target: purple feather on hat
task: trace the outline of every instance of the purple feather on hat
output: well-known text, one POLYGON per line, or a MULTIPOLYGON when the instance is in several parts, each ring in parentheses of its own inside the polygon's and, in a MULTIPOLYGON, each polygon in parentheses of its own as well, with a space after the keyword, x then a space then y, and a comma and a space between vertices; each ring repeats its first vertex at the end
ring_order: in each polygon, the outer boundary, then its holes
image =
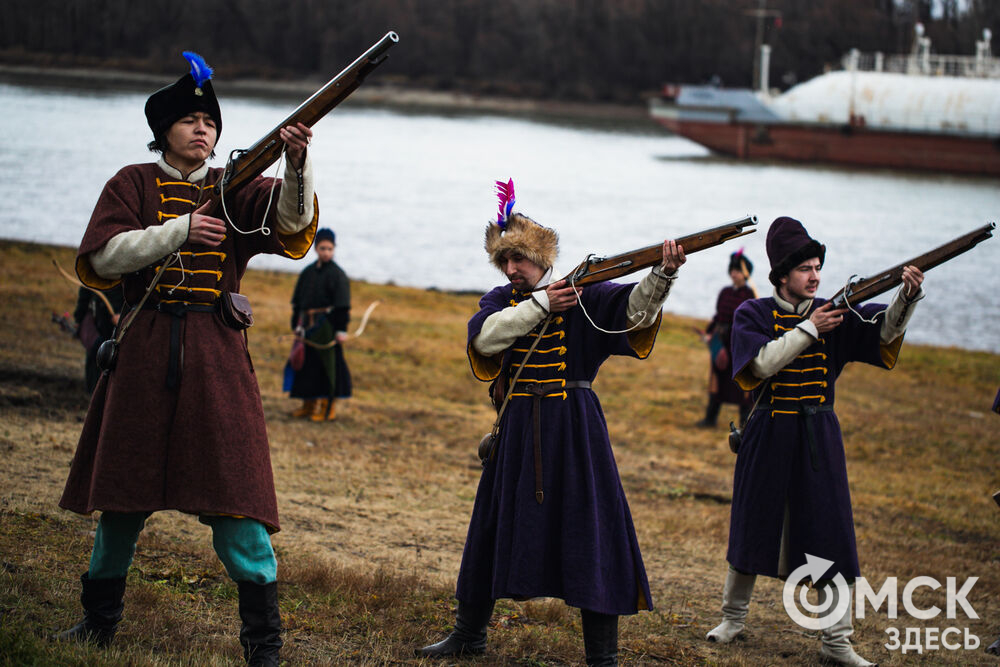
POLYGON ((507 219, 510 215, 514 204, 516 200, 514 186, 512 178, 506 183, 500 181, 496 181, 496 190, 499 202, 497 222, 498 226, 502 229, 506 228, 507 219))

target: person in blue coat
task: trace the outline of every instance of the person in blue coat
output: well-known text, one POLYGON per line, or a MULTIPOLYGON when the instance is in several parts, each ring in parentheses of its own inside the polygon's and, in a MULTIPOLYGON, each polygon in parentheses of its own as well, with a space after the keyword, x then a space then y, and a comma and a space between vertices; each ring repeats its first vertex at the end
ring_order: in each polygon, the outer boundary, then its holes
MULTIPOLYGON (((913 266, 903 268, 903 285, 889 305, 867 304, 851 309, 837 309, 817 295, 826 247, 810 237, 799 221, 781 216, 769 228, 765 248, 772 268, 769 277, 775 289, 772 297, 746 301, 736 310, 732 334, 733 376, 737 383, 760 399, 746 424, 736 462, 727 559, 730 566, 723 593, 723 622, 708 633, 707 639, 726 644, 742 632, 756 575, 785 577, 807 562, 806 554, 833 561, 823 577, 815 583, 832 610, 837 604, 837 587, 828 584, 838 574, 842 575, 853 592, 853 579, 860 576, 843 440, 834 408, 836 381, 847 362, 858 361, 889 369, 895 365, 914 303, 922 297, 923 274, 913 266)), ((846 613, 822 633, 821 655, 838 663, 856 666, 872 665, 851 649, 852 605, 846 613)))
POLYGON ((486 293, 468 326, 467 352, 476 378, 494 383, 492 393, 500 404, 510 388, 510 400, 503 413, 493 451, 486 460, 478 488, 457 583, 458 606, 454 631, 443 641, 418 650, 422 656, 439 657, 485 652, 487 625, 497 598, 554 597, 580 609, 588 665, 617 665, 618 616, 652 608, 651 595, 629 509, 618 472, 600 402, 590 386, 602 364, 612 354, 644 359, 651 353, 661 318, 661 307, 684 259, 683 249, 672 241, 664 241, 663 262, 637 284, 600 283, 576 290, 564 280, 552 281, 558 243, 556 232, 511 209, 513 184, 509 184, 510 202, 502 199, 498 223, 487 226, 485 247, 492 262, 510 281, 486 293), (537 342, 534 352, 525 360, 529 348, 537 342))

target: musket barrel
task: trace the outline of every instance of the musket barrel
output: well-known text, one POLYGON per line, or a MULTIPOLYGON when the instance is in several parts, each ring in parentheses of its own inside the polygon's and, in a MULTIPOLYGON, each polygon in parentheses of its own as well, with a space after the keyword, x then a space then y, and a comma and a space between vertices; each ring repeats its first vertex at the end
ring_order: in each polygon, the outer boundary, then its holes
POLYGON ((992 232, 997 227, 995 223, 991 222, 952 240, 932 250, 889 269, 879 272, 872 277, 850 283, 831 297, 830 301, 835 308, 843 307, 848 303, 852 306, 884 293, 902 282, 902 271, 905 266, 912 265, 923 271, 927 271, 970 250, 978 244, 992 237, 992 232))
POLYGON ((224 176, 219 185, 226 191, 236 190, 260 174, 280 157, 283 145, 279 133, 281 128, 299 122, 310 128, 359 87, 367 75, 385 60, 387 50, 399 41, 398 33, 390 30, 377 42, 302 103, 285 119, 245 151, 233 151, 239 156, 229 159, 224 176))
MULTIPOLYGON (((617 278, 654 265, 660 262, 662 257, 662 242, 650 246, 608 257, 598 257, 590 256, 563 279, 572 284, 580 286, 617 278)), ((709 229, 675 239, 678 244, 684 246, 685 253, 696 252, 757 231, 743 228, 757 224, 757 216, 748 215, 743 217, 709 229)), ((537 286, 536 290, 545 289, 537 286)))

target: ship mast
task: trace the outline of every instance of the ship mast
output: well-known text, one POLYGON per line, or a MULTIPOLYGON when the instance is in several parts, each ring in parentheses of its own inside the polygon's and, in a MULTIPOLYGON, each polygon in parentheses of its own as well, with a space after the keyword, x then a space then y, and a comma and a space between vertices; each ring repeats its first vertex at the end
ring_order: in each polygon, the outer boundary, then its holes
POLYGON ((781 11, 766 8, 766 0, 758 0, 758 6, 744 11, 746 15, 756 18, 756 27, 753 54, 753 71, 752 90, 761 90, 767 88, 769 62, 769 58, 762 57, 766 46, 769 55, 770 47, 764 44, 765 20, 770 17, 780 19, 781 11))

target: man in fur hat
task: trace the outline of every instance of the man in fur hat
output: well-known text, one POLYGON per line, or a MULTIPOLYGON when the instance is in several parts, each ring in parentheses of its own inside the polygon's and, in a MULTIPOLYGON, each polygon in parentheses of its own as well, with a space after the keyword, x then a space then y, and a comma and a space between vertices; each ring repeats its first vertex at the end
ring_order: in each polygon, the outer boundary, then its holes
POLYGON ((486 294, 469 323, 467 350, 473 372, 481 381, 493 381, 497 403, 511 390, 493 449, 486 459, 475 501, 457 585, 458 606, 454 631, 444 640, 417 651, 429 657, 481 654, 485 651, 487 626, 497 598, 556 597, 581 610, 587 665, 617 665, 618 616, 652 608, 650 592, 629 508, 622 488, 601 407, 591 385, 601 364, 612 354, 645 359, 651 352, 661 318, 661 307, 684 259, 683 249, 672 241, 664 241, 662 263, 637 284, 600 283, 577 290, 563 280, 551 283, 558 242, 556 232, 519 213, 505 212, 502 200, 499 224, 489 224, 484 245, 491 261, 510 281, 486 294))
MULTIPOLYGON (((745 301, 736 311, 732 335, 733 377, 744 390, 753 390, 761 399, 747 422, 736 463, 727 560, 730 565, 723 593, 723 622, 707 634, 707 640, 728 643, 743 631, 756 574, 783 578, 805 563, 807 554, 834 562, 820 581, 814 582, 820 593, 820 607, 837 608, 838 588, 830 583, 837 574, 844 575, 852 595, 854 578, 860 576, 842 436, 834 411, 835 382, 847 362, 858 361, 889 369, 894 367, 915 302, 921 298, 923 275, 915 266, 904 267, 902 286, 888 306, 867 303, 849 312, 816 297, 826 247, 810 237, 799 221, 782 216, 771 224, 765 244, 771 267, 769 278, 775 289, 772 297, 745 301)), ((851 648, 853 605, 847 603, 847 611, 822 632, 821 655, 842 665, 871 666, 851 648)))
POLYGON ((227 197, 222 220, 203 201, 223 170, 207 166, 222 129, 221 113, 204 60, 188 53, 192 71, 149 97, 144 110, 154 137, 148 148, 162 155, 157 162, 123 167, 104 187, 79 249, 76 268, 82 283, 101 290, 121 283, 127 305, 118 325, 120 341, 115 362, 107 364, 94 392, 60 506, 81 513, 102 510, 88 571, 81 576, 84 620, 57 638, 110 644, 122 615, 126 577, 140 532, 152 512, 171 509, 196 515, 213 529, 213 546, 239 590, 240 641, 250 665, 277 665, 281 644, 275 557, 269 534, 280 529, 261 399, 242 330, 223 322, 219 301, 228 293, 237 293, 249 258, 260 252, 299 258, 307 254, 319 221, 307 148, 312 132, 303 125, 283 128, 287 162, 274 207, 268 205, 275 180, 261 177, 227 197))

